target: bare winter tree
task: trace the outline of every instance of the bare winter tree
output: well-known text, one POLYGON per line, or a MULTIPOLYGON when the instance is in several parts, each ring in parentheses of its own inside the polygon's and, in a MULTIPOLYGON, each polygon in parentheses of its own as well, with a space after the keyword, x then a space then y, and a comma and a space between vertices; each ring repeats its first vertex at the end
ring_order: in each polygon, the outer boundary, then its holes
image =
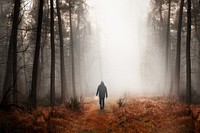
POLYGON ((168 68, 169 58, 168 60, 169 55, 169 51, 170 43, 169 44, 170 38, 170 23, 171 9, 171 0, 168 0, 168 11, 167 26, 166 41, 166 54, 165 52, 166 56, 165 54, 166 58, 166 76, 169 77, 168 74, 168 70, 169 72, 168 68))
POLYGON ((76 94, 75 79, 75 70, 74 55, 74 47, 73 36, 72 21, 72 7, 71 0, 69 0, 69 12, 70 26, 70 37, 71 49, 72 53, 71 51, 72 59, 72 85, 73 93, 73 97, 76 98, 76 94))
POLYGON ((36 100, 37 94, 36 96, 37 84, 38 71, 39 57, 40 49, 41 33, 42 26, 43 12, 43 8, 44 0, 40 0, 39 6, 38 17, 37 35, 36 40, 35 52, 34 57, 33 67, 32 78, 31 94, 30 99, 31 103, 34 108, 36 107, 36 100))
POLYGON ((181 47, 181 35, 182 31, 181 33, 182 27, 182 22, 183 12, 184 0, 181 0, 179 12, 178 28, 177 33, 177 43, 176 56, 175 71, 175 88, 177 96, 179 96, 179 95, 180 87, 179 89, 180 83, 180 63, 181 47))
POLYGON ((186 46, 186 102, 190 104, 191 102, 191 64, 190 53, 190 49, 191 33, 191 0, 188 0, 187 5, 188 6, 187 13, 187 31, 186 46))
POLYGON ((9 44, 8 57, 7 62, 6 73, 4 83, 3 91, 3 95, 6 95, 13 86, 14 93, 14 95, 13 99, 16 103, 17 101, 17 93, 16 95, 17 89, 17 42, 18 28, 19 22, 20 4, 21 0, 15 0, 14 7, 14 12, 13 16, 12 27, 10 39, 9 44))
POLYGON ((53 0, 50 0, 50 4, 51 10, 50 14, 51 18, 50 24, 51 30, 50 28, 51 36, 51 81, 50 85, 51 83, 50 89, 51 87, 50 91, 51 89, 50 94, 50 103, 52 107, 54 106, 55 102, 55 50, 54 35, 54 5, 53 0))
POLYGON ((61 101, 64 102, 66 97, 67 83, 65 72, 65 68, 64 55, 63 40, 63 33, 62 28, 63 30, 62 25, 61 16, 59 4, 59 0, 56 0, 57 13, 58 19, 59 36, 60 42, 60 67, 61 83, 61 101))

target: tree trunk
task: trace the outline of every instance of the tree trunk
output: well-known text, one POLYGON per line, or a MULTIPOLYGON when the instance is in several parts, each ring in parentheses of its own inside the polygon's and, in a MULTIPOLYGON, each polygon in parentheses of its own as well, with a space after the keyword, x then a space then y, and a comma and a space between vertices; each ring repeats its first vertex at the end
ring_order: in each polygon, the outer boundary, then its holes
POLYGON ((163 22, 162 9, 162 7, 163 2, 164 1, 160 0, 159 7, 159 12, 161 25, 163 22))
POLYGON ((15 0, 14 14, 13 23, 13 27, 11 28, 14 28, 14 34, 10 36, 13 36, 13 89, 14 91, 13 96, 13 100, 14 102, 18 102, 17 93, 18 89, 17 88, 17 38, 18 30, 19 20, 20 6, 21 2, 20 4, 20 0, 15 0))
MULTIPOLYGON (((198 57, 198 80, 200 80, 200 30, 198 24, 198 16, 199 6, 195 5, 198 3, 194 2, 193 1, 194 13, 194 24, 195 28, 194 26, 195 33, 198 43, 199 48, 198 57)), ((200 87, 200 81, 197 85, 200 87)))
POLYGON ((9 43, 9 47, 7 63, 5 79, 4 82, 3 95, 5 95, 5 94, 11 86, 13 84, 14 95, 13 100, 15 100, 16 103, 17 101, 17 69, 17 42, 18 28, 19 22, 20 4, 20 0, 15 0, 14 9, 14 13, 12 27, 11 35, 9 43))
POLYGON ((188 3, 187 16, 187 31, 186 46, 186 102, 190 104, 191 102, 191 65, 190 52, 190 48, 191 32, 191 0, 188 0, 188 1, 187 5, 188 3))
POLYGON ((169 51, 170 43, 169 45, 170 35, 170 23, 171 9, 171 0, 169 0, 168 3, 168 15, 167 26, 166 41, 166 53, 165 51, 166 56, 165 54, 166 60, 165 58, 166 63, 165 61, 166 67, 165 74, 167 81, 166 82, 168 83, 169 76, 168 71, 168 67, 169 61, 168 56, 169 58, 169 51))
MULTIPOLYGON (((38 81, 40 78, 40 82, 38 83, 39 87, 38 86, 39 91, 38 89, 39 94, 42 94, 44 91, 45 90, 47 89, 45 84, 46 82, 45 74, 46 70, 45 67, 46 63, 45 65, 46 61, 45 63, 45 57, 47 57, 46 54, 47 52, 45 50, 45 46, 48 45, 48 32, 49 34, 48 27, 49 27, 48 23, 50 23, 49 18, 50 17, 49 14, 50 16, 49 11, 50 11, 49 4, 49 0, 44 0, 43 11, 44 14, 43 18, 43 22, 44 26, 43 29, 43 33, 41 37, 42 41, 41 39, 42 44, 41 45, 40 56, 41 60, 40 64, 41 74, 39 74, 38 78, 39 76, 38 81)), ((37 96, 39 96, 38 94, 37 96)))
POLYGON ((24 72, 24 79, 25 81, 24 82, 26 91, 26 95, 29 96, 30 94, 28 84, 27 74, 26 65, 26 55, 24 51, 23 56, 23 60, 24 70, 23 68, 24 72))
POLYGON ((174 75, 174 71, 171 65, 171 74, 170 85, 170 89, 169 94, 172 95, 174 86, 174 77, 173 73, 174 75))
POLYGON ((75 68, 74 64, 75 66, 74 61, 74 50, 73 37, 72 22, 72 15, 71 10, 72 6, 71 5, 71 0, 69 3, 69 10, 70 24, 70 36, 71 48, 72 62, 72 83, 73 93, 73 97, 76 98, 76 94, 75 81, 75 68))
POLYGON ((50 99, 50 103, 52 107, 55 105, 55 51, 54 36, 54 11, 53 0, 50 0, 51 14, 50 12, 51 16, 50 14, 51 18, 51 24, 50 22, 51 28, 50 30, 51 34, 51 84, 50 82, 51 86, 50 99))
POLYGON ((59 0, 56 0, 57 10, 58 21, 59 31, 60 47, 60 67, 61 83, 61 98, 62 102, 65 102, 66 98, 67 82, 65 72, 65 68, 64 55, 63 40, 63 33, 62 28, 61 15, 59 5, 59 0))
POLYGON ((36 99, 37 93, 36 95, 37 85, 38 69, 39 57, 40 49, 41 33, 42 25, 43 11, 43 7, 44 1, 42 0, 40 0, 40 2, 38 14, 38 19, 37 34, 36 41, 35 52, 33 66, 32 78, 31 93, 30 100, 32 107, 36 108, 36 99))
MULTIPOLYGON (((163 57, 165 57, 166 47, 163 41, 165 40, 165 31, 164 26, 165 28, 164 24, 162 10, 163 12, 162 4, 163 6, 163 0, 159 0, 159 5, 158 9, 159 7, 158 11, 160 19, 160 20, 159 24, 160 22, 159 29, 159 34, 158 41, 160 45, 159 47, 162 51, 163 55, 163 57)), ((165 89, 169 88, 167 86, 168 84, 167 71, 166 71, 168 67, 165 60, 167 59, 164 59, 163 62, 163 70, 164 72, 163 83, 162 82, 163 88, 167 88, 165 89)), ((155 50, 155 46, 153 49, 155 50)))
POLYGON ((179 94, 180 88, 179 86, 180 82, 180 64, 181 48, 181 40, 182 22, 183 12, 184 0, 181 0, 180 6, 179 17, 178 27, 177 34, 177 43, 176 56, 175 71, 175 86, 176 94, 179 98, 179 94))
POLYGON ((80 20, 81 22, 80 17, 80 10, 77 14, 77 20, 76 35, 77 37, 76 38, 77 42, 76 40, 77 43, 74 44, 76 44, 77 54, 77 63, 78 69, 77 70, 78 76, 77 79, 78 77, 79 89, 79 95, 82 96, 83 94, 82 86, 81 73, 81 57, 80 44, 81 40, 79 39, 81 39, 80 32, 80 20))
POLYGON ((165 54, 166 60, 165 58, 166 63, 165 61, 166 67, 166 71, 165 69, 166 73, 166 76, 168 76, 168 66, 169 58, 168 60, 169 54, 168 55, 169 51, 169 47, 170 43, 169 45, 170 35, 170 23, 171 9, 171 0, 169 0, 168 3, 168 15, 167 26, 166 41, 166 53, 165 51, 166 56, 165 54))

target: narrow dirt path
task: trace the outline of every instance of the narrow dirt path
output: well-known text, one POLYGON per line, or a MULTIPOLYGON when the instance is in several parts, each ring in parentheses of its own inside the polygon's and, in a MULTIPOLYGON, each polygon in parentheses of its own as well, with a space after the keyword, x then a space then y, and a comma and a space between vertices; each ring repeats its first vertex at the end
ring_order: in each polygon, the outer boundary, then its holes
POLYGON ((109 130, 109 124, 112 120, 114 118, 111 107, 110 106, 109 101, 106 101, 105 109, 100 111, 98 103, 96 100, 87 100, 85 104, 86 112, 85 110, 84 115, 75 121, 75 124, 79 130, 79 132, 94 132, 95 130, 95 133, 98 132, 108 132, 109 130))
POLYGON ((190 114, 188 114, 188 109, 187 105, 169 99, 161 98, 140 98, 131 100, 127 103, 125 107, 121 108, 117 107, 116 101, 106 101, 106 106, 104 111, 99 109, 98 101, 91 99, 85 101, 84 110, 84 114, 80 115, 78 118, 73 120, 73 129, 76 129, 76 132, 81 133, 92 133, 123 132, 129 132, 138 133, 142 132, 167 133, 177 132, 189 133, 194 131, 194 121, 190 114))

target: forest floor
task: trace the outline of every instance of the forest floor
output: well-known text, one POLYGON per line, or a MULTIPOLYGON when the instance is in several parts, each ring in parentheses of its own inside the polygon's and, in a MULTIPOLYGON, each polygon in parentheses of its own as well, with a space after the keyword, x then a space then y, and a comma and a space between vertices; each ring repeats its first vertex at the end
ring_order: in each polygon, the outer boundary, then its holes
POLYGON ((49 107, 39 107, 35 110, 31 112, 21 110, 15 107, 7 111, 0 110, 0 132, 36 132, 69 133, 75 132, 80 133, 110 133, 114 132, 119 133, 123 132, 134 133, 189 133, 193 132, 198 133, 200 130, 200 104, 192 105, 188 105, 180 102, 174 99, 163 97, 135 97, 131 99, 126 99, 126 101, 121 100, 121 102, 117 101, 111 100, 106 101, 106 105, 105 110, 99 110, 98 101, 92 98, 88 98, 84 100, 84 105, 82 109, 78 112, 68 109, 64 104, 57 106, 53 109, 49 107))

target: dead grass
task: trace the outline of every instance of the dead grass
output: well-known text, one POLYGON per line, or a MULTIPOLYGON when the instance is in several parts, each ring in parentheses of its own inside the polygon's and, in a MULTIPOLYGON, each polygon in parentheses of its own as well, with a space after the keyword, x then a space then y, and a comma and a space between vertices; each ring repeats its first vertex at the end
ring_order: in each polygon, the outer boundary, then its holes
POLYGON ((81 112, 77 112, 69 109, 63 104, 57 106, 53 109, 46 107, 40 107, 32 112, 26 112, 16 108, 13 108, 9 111, 4 111, 0 110, 0 132, 39 132, 44 133, 48 132, 57 133, 69 133, 67 132, 89 133, 120 132, 143 133, 189 133, 194 132, 198 133, 200 130, 200 105, 193 105, 189 106, 178 101, 164 97, 154 97, 150 98, 142 97, 136 97, 138 98, 129 99, 124 106, 119 107, 117 103, 119 101, 115 101, 112 103, 107 101, 106 107, 104 111, 100 111, 98 106, 98 102, 91 99, 85 100, 84 105, 81 112))

